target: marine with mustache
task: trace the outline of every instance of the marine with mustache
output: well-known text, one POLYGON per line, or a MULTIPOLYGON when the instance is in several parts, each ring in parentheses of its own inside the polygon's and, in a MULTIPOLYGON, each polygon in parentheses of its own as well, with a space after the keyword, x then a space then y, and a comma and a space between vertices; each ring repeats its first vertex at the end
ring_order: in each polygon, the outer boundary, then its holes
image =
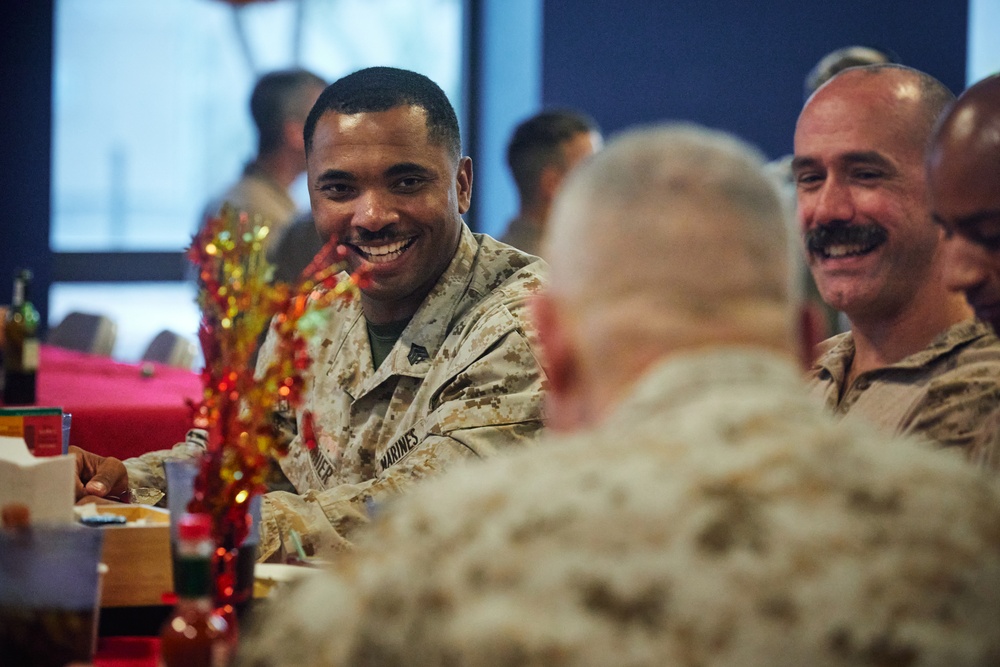
POLYGON ((924 170, 924 150, 936 120, 955 96, 941 83, 925 73, 899 65, 874 65, 847 69, 818 89, 807 102, 796 124, 793 165, 799 219, 809 266, 823 300, 847 315, 851 330, 823 342, 818 360, 809 373, 814 393, 838 414, 864 418, 891 432, 918 434, 945 447, 961 447, 967 455, 992 435, 988 417, 1000 408, 1000 343, 986 324, 977 321, 962 295, 949 291, 943 279, 942 230, 931 221, 924 170))
MULTIPOLYGON (((443 91, 426 76, 396 68, 374 67, 352 73, 325 88, 308 116, 304 131, 311 208, 320 236, 346 246, 349 270, 366 269, 370 281, 357 301, 335 303, 325 324, 309 341, 312 359, 302 411, 278 416, 288 426, 289 454, 278 462, 293 490, 275 490, 263 495, 258 560, 282 560, 302 547, 308 556, 325 556, 350 547, 350 533, 390 497, 459 460, 482 457, 530 443, 541 429, 544 374, 538 362, 536 332, 527 315, 527 302, 543 283, 543 261, 484 235, 472 233, 460 217, 471 207, 472 159, 462 156, 457 116, 443 91)), ((124 461, 130 488, 136 496, 165 488, 162 461, 197 454, 205 445, 194 431, 184 444, 124 461)), ((77 492, 99 497, 118 485, 116 461, 82 452, 77 492)), ((274 353, 274 337, 263 344, 257 367, 266 367, 274 353)))

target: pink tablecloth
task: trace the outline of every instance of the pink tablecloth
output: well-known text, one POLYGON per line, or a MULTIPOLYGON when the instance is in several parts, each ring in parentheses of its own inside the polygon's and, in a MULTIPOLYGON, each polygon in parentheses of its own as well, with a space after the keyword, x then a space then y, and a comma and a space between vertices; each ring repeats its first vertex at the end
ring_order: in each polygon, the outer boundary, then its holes
POLYGON ((191 412, 187 401, 199 401, 201 394, 201 382, 197 373, 153 363, 151 374, 144 374, 142 366, 117 362, 111 359, 43 345, 41 351, 36 403, 40 406, 61 406, 65 412, 72 414, 70 444, 104 456, 113 456, 123 459, 152 450, 168 448, 183 440, 191 421, 191 412))

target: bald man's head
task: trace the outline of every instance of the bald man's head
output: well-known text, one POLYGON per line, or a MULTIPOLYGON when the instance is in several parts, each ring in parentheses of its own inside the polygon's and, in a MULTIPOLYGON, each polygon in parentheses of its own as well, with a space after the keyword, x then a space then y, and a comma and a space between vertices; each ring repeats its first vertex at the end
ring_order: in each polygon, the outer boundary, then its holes
POLYGON ((841 71, 820 88, 827 86, 833 79, 839 79, 841 84, 868 79, 878 78, 895 83, 895 88, 886 87, 887 94, 893 94, 900 98, 911 98, 918 102, 919 118, 921 122, 911 127, 917 140, 926 140, 945 108, 954 101, 955 95, 936 78, 922 71, 899 64, 891 63, 884 63, 852 67, 841 71))
POLYGON ((991 323, 995 329, 1000 327, 1000 74, 979 82, 963 93, 942 119, 933 136, 927 155, 927 172, 932 211, 935 219, 945 230, 945 280, 950 288, 964 293, 980 318, 991 323))
POLYGON ((797 191, 798 218, 810 267, 822 298, 833 307, 846 313, 855 329, 881 326, 888 321, 925 322, 921 317, 906 318, 903 314, 923 303, 948 303, 948 296, 940 280, 939 233, 930 220, 923 163, 925 146, 937 118, 953 96, 940 82, 924 73, 895 64, 846 69, 819 88, 804 106, 795 128, 793 168, 797 191))
POLYGON ((787 350, 791 342, 789 255, 780 197, 763 170, 763 158, 756 150, 728 135, 685 124, 637 130, 623 135, 571 174, 557 197, 552 214, 546 250, 551 269, 547 298, 580 367, 570 384, 585 386, 600 379, 603 389, 617 385, 624 389, 654 361, 676 350, 715 344, 759 345, 787 350))

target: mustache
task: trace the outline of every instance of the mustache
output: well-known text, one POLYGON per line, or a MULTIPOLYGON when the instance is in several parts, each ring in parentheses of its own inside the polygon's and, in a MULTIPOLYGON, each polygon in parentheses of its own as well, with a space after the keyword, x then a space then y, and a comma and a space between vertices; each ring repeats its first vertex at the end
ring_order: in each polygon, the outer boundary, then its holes
POLYGON ((381 229, 374 231, 366 230, 362 228, 353 229, 351 234, 346 238, 342 239, 342 243, 353 246, 380 243, 389 243, 408 240, 409 236, 402 234, 394 225, 390 225, 381 229))
POLYGON ((837 222, 815 227, 807 231, 804 236, 806 247, 810 253, 819 253, 834 245, 846 245, 875 246, 887 240, 887 231, 880 225, 874 223, 858 224, 851 224, 837 222))

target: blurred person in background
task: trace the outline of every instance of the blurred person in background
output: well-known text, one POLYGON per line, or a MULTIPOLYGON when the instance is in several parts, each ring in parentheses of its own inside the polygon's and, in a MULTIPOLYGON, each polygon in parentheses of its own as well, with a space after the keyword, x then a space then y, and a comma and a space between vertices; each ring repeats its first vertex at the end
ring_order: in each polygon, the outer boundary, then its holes
POLYGON ((316 224, 311 212, 305 212, 293 221, 285 230, 277 241, 272 247, 269 259, 274 267, 273 281, 295 284, 323 246, 323 242, 316 228, 316 224))
POLYGON ((542 238, 553 199, 561 183, 573 168, 600 148, 602 144, 602 136, 595 122, 579 112, 568 110, 548 110, 535 115, 525 120, 516 127, 507 147, 507 162, 518 192, 520 212, 509 222, 501 241, 538 256, 542 238))
POLYGON ((260 77, 254 86, 249 106, 258 137, 258 145, 255 157, 246 165, 240 178, 206 206, 202 219, 207 219, 217 214, 223 204, 228 203, 238 211, 247 213, 251 221, 268 226, 270 230, 264 241, 268 258, 272 258, 275 245, 286 229, 300 212, 289 192, 290 185, 307 169, 303 134, 303 128, 307 115, 327 83, 320 76, 303 69, 290 69, 267 73, 260 77))
POLYGON ((820 87, 837 74, 846 69, 852 67, 880 64, 900 63, 897 55, 888 50, 864 45, 851 45, 833 50, 822 57, 807 74, 804 80, 804 88, 806 100, 820 87))

